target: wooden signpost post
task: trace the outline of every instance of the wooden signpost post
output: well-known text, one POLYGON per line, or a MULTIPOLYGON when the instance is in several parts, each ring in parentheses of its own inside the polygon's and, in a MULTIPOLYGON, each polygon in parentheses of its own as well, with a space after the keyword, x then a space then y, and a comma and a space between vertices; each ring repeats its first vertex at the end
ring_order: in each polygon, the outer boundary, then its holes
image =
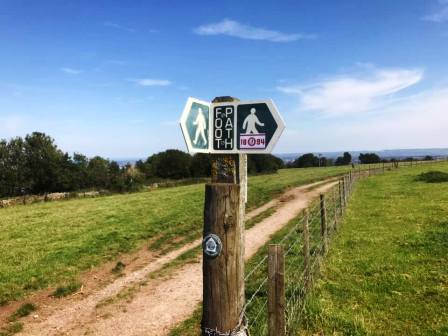
POLYGON ((202 335, 247 335, 243 310, 245 302, 244 281, 244 227, 245 205, 247 198, 247 153, 270 153, 284 129, 284 123, 272 101, 268 100, 259 101, 241 102, 235 98, 227 96, 214 98, 212 104, 189 97, 180 121, 187 147, 190 153, 212 153, 211 183, 206 185, 204 211, 203 246, 203 296, 202 335))

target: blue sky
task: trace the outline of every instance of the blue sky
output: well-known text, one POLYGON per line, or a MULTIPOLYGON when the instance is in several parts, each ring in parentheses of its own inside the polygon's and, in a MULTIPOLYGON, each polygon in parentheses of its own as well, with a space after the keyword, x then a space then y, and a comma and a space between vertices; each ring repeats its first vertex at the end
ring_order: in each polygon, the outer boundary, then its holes
POLYGON ((448 147, 448 0, 367 0, 259 1, 237 0, 215 1, 45 1, 0 0, 0 138, 7 138, 39 130, 53 136, 62 150, 114 158, 141 157, 169 148, 186 149, 177 121, 188 96, 206 100, 222 95, 232 95, 242 99, 272 98, 280 109, 287 128, 274 151, 278 153, 294 152, 433 147, 448 147))

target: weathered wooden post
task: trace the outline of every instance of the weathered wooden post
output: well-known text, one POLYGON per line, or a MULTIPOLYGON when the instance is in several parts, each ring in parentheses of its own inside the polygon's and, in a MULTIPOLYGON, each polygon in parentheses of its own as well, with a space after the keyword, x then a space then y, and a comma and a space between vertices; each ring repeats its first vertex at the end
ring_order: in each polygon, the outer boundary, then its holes
POLYGON ((340 216, 344 215, 343 214, 343 195, 342 180, 339 180, 339 206, 340 216))
POLYGON ((308 210, 305 210, 304 214, 303 227, 303 244, 304 266, 304 287, 306 292, 309 289, 311 281, 311 273, 310 252, 310 248, 309 225, 309 214, 308 210))
MULTIPOLYGON (((229 333, 238 331, 242 328, 244 323, 242 314, 245 302, 244 281, 244 218, 247 175, 246 164, 247 160, 245 154, 219 154, 212 156, 212 171, 211 184, 206 185, 204 212, 204 231, 203 286, 203 303, 202 332, 204 336, 213 331, 229 333), (222 249, 216 257, 205 254, 208 248, 213 251, 216 246, 222 249)), ((233 102, 237 99, 228 97, 215 98, 214 102, 233 102)))
POLYGON ((320 206, 321 224, 321 228, 322 248, 322 254, 326 254, 328 250, 328 239, 327 220, 326 203, 324 194, 320 194, 320 206))
POLYGON ((232 334, 245 335, 244 308, 245 304, 244 281, 244 226, 245 204, 247 197, 247 157, 245 153, 270 153, 284 129, 284 123, 273 102, 269 100, 242 102, 232 96, 216 97, 211 103, 193 98, 189 98, 182 114, 180 123, 189 153, 212 153, 211 183, 206 185, 205 192, 203 242, 203 300, 202 335, 211 335, 232 334))
POLYGON ((343 208, 345 208, 347 203, 347 191, 346 180, 346 176, 344 175, 342 183, 343 195, 343 208))
POLYGON ((333 220, 334 230, 337 231, 338 221, 338 208, 339 198, 338 196, 340 193, 337 185, 333 189, 333 195, 332 199, 333 207, 333 220))
POLYGON ((286 336, 285 303, 285 275, 284 252, 283 246, 278 245, 269 245, 268 252, 268 336, 286 336))

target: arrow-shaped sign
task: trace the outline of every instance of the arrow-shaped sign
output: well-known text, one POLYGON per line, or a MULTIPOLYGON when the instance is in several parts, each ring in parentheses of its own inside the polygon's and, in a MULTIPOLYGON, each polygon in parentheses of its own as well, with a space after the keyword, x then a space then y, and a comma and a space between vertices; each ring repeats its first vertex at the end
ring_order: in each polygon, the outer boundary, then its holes
POLYGON ((226 103, 209 103, 192 98, 189 98, 182 115, 180 122, 189 153, 190 152, 229 153, 270 153, 277 142, 285 126, 282 118, 272 100, 251 101, 226 103))

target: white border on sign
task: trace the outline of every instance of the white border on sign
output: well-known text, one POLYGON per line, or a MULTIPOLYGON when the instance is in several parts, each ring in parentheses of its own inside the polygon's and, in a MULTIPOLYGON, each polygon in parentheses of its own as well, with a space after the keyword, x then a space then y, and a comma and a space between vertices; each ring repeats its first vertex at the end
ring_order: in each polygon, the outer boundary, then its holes
POLYGON ((211 103, 204 101, 191 97, 189 97, 182 113, 181 118, 179 122, 188 151, 190 153, 210 153, 212 137, 210 125, 211 117, 211 103), (208 106, 209 110, 209 119, 208 142, 208 148, 204 149, 200 149, 193 147, 188 131, 186 127, 186 122, 193 103, 196 103, 208 106))
POLYGON ((234 147, 236 146, 236 142, 237 136, 236 132, 237 118, 237 108, 238 102, 222 102, 218 103, 212 103, 210 109, 210 143, 210 153, 214 153, 216 154, 221 153, 225 154, 226 153, 237 153, 240 151, 236 150, 215 150, 213 141, 214 139, 214 127, 213 123, 214 119, 214 111, 215 107, 226 106, 232 106, 234 110, 234 147))
POLYGON ((273 149, 278 141, 285 128, 285 124, 274 102, 270 98, 265 100, 253 100, 247 101, 211 103, 209 108, 210 112, 210 129, 209 133, 210 139, 210 152, 215 154, 220 153, 224 154, 227 153, 231 153, 235 154, 239 153, 250 154, 262 154, 271 153, 273 149), (277 124, 277 128, 272 137, 268 145, 265 149, 237 149, 237 132, 238 112, 237 114, 238 105, 255 104, 262 104, 262 102, 266 104, 271 112, 273 117, 277 124), (235 115, 234 126, 235 127, 234 138, 235 150, 214 150, 213 145, 213 128, 214 108, 217 106, 234 106, 235 111, 235 115))

